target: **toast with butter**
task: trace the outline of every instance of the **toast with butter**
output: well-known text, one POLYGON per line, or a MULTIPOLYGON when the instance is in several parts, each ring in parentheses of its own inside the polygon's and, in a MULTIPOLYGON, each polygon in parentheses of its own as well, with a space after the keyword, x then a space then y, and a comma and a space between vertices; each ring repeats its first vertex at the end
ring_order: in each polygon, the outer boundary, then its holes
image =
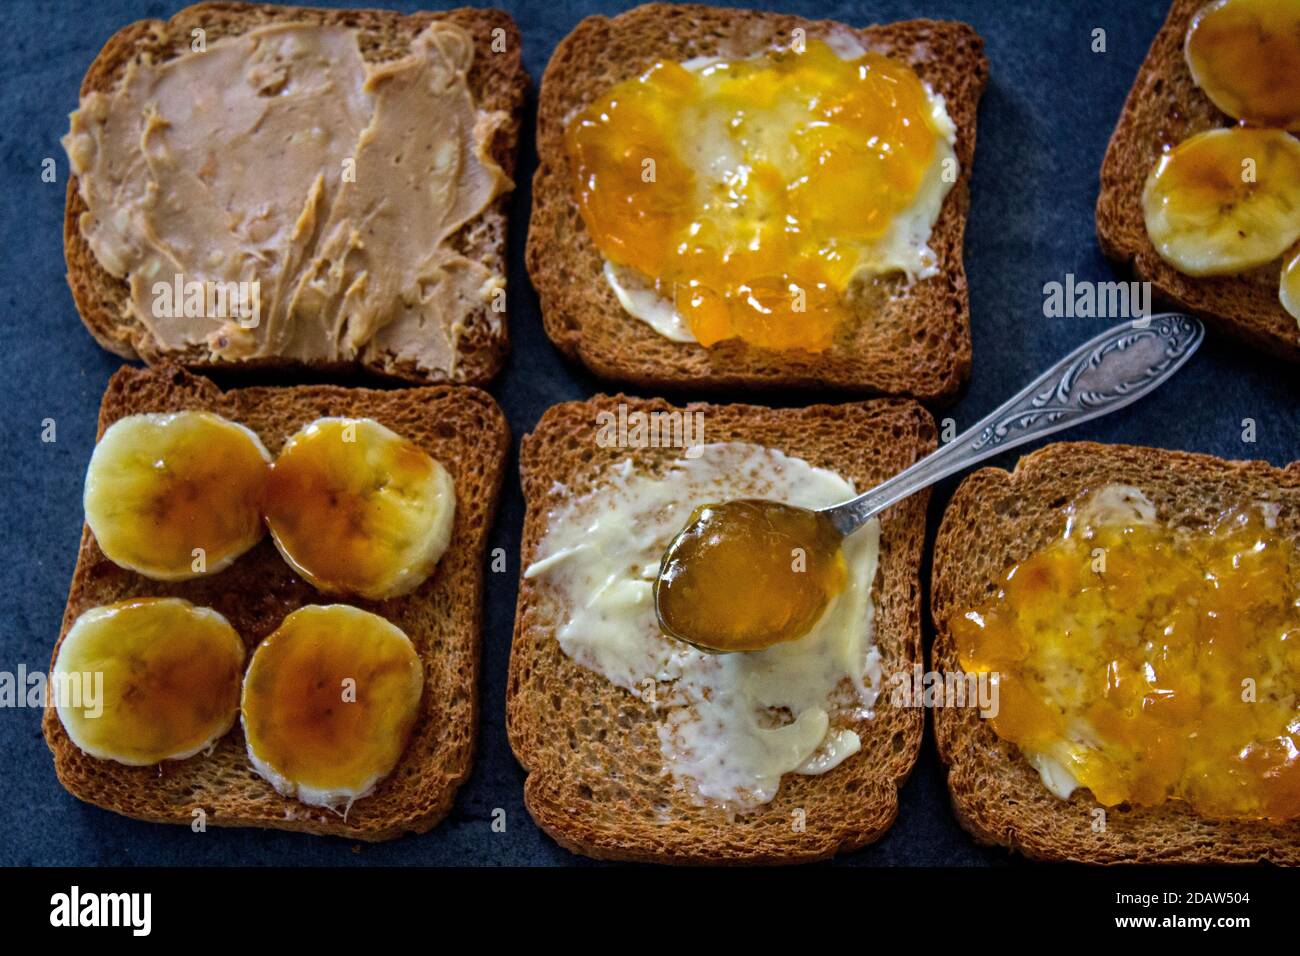
POLYGON ((419 383, 486 383, 499 370, 508 347, 505 289, 506 216, 526 80, 517 28, 505 12, 467 8, 410 14, 215 2, 185 8, 169 19, 134 22, 111 37, 86 73, 65 145, 72 163, 63 229, 68 278, 82 320, 102 346, 124 357, 204 369, 305 367, 325 371, 356 371, 419 383))
MULTIPOLYGON (((1300 464, 1278 469, 1260 461, 1229 461, 1205 455, 1148 448, 1083 442, 1051 444, 1020 459, 1012 472, 986 467, 966 478, 947 507, 936 539, 931 588, 931 607, 935 630, 931 667, 942 675, 963 673, 953 620, 980 608, 999 591, 1012 586, 1008 568, 1025 578, 1025 560, 1059 539, 1069 506, 1116 485, 1130 502, 1141 502, 1144 526, 1186 535, 1213 526, 1228 507, 1245 507, 1256 516, 1255 532, 1293 545, 1300 540, 1300 464)), ((935 712, 936 737, 957 818, 982 843, 999 844, 1039 859, 1102 863, 1300 863, 1300 831, 1294 818, 1284 822, 1198 813, 1187 799, 1101 801, 1085 786, 1053 793, 1046 782, 1052 776, 969 706, 939 706, 935 712)), ((1068 574, 1086 574, 1089 563, 1105 557, 1117 588, 1132 577, 1135 566, 1112 548, 1100 548, 1071 563, 1068 574)), ((1270 700, 1285 708, 1287 688, 1266 685, 1266 674, 1252 667, 1245 672, 1258 680, 1258 714, 1270 700)), ((1191 744, 1187 718, 1180 718, 1167 732, 1173 735, 1156 749, 1167 756, 1191 744)), ((1079 592, 1057 579, 1045 594, 1060 609, 1079 592)), ((1160 678, 1152 687, 1177 687, 1180 700, 1187 687, 1156 663, 1160 678)), ((1157 588, 1178 577, 1168 564, 1151 563, 1157 588)), ((1146 592, 1139 589, 1118 603, 1116 614, 1139 606, 1146 592)), ((1056 633, 1051 621, 1042 622, 1035 607, 1023 605, 1020 613, 1039 623, 1043 633, 1056 633)), ((1206 565, 1191 566, 1188 586, 1213 579, 1206 565)), ((1122 692, 1129 673, 1115 660, 1112 692, 1122 692)), ((1163 692, 1156 689, 1128 718, 1158 706, 1163 692)), ((1291 573, 1252 578, 1285 587, 1295 576, 1291 573)), ((1067 639, 1077 642, 1103 632, 1086 629, 1067 639)), ((1083 687, 1086 676, 1070 670, 1072 687, 1083 687)), ((1229 628, 1246 628, 1244 615, 1228 619, 1229 628)), ((1121 628, 1114 638, 1127 647, 1128 630, 1121 628)), ((1242 674, 1230 673, 1232 698, 1242 674)), ((1223 579, 1223 593, 1233 593, 1233 580, 1223 579)), ((1093 565, 1092 571, 1106 576, 1107 565, 1093 565)), ((1187 634, 1177 623, 1166 633, 1187 634)), ((1175 648, 1168 660, 1176 660, 1183 651, 1175 648)))
POLYGON ((507 727, 512 750, 526 771, 525 804, 536 822, 563 847, 596 858, 682 864, 777 864, 821 859, 874 842, 890 827, 898 811, 898 792, 918 754, 923 722, 921 709, 896 706, 885 687, 921 661, 919 569, 924 535, 925 492, 887 510, 874 533, 866 527, 844 547, 873 546, 874 562, 854 586, 866 604, 832 604, 817 627, 846 609, 846 653, 871 662, 879 697, 838 710, 804 742, 823 754, 846 738, 854 743, 827 762, 772 776, 765 797, 737 805, 727 769, 757 767, 750 746, 766 732, 798 736, 809 714, 781 701, 793 674, 811 673, 794 656, 818 631, 786 646, 789 653, 746 670, 751 653, 713 657, 763 683, 759 671, 771 665, 776 687, 756 690, 758 706, 729 712, 730 690, 743 694, 754 688, 710 681, 707 659, 659 634, 644 602, 647 578, 619 578, 624 542, 634 542, 647 574, 700 495, 741 488, 759 496, 796 498, 818 484, 843 495, 845 481, 862 490, 903 469, 936 446, 934 419, 915 402, 897 399, 783 410, 747 405, 688 405, 614 395, 553 406, 521 444, 521 474, 526 504, 519 594, 507 689, 507 727), (685 449, 647 440, 636 428, 675 421, 699 426, 685 449), (555 574, 567 562, 580 586, 603 580, 606 584, 581 605, 567 601, 555 574), (652 640, 662 672, 636 673, 641 638, 652 640), (634 485, 646 493, 640 511, 618 512, 634 485), (566 526, 574 547, 556 553, 548 537, 566 526), (568 522, 565 509, 588 504, 592 521, 568 522), (594 627, 602 640, 582 646, 578 627, 594 627), (682 493, 700 473, 713 481, 682 493), (693 703, 678 703, 695 688, 693 703))
MULTIPOLYGON (((538 111, 539 168, 535 174, 526 266, 539 295, 546 332, 564 354, 581 361, 603 378, 652 387, 829 387, 866 393, 906 395, 933 402, 951 401, 968 376, 971 360, 968 295, 962 255, 977 107, 988 74, 980 37, 966 24, 919 20, 855 30, 840 24, 769 13, 685 4, 648 4, 611 18, 596 16, 585 19, 559 44, 543 75, 538 111), (574 118, 618 84, 640 76, 657 61, 699 64, 718 57, 739 61, 806 43, 808 50, 868 51, 907 65, 928 88, 932 107, 941 96, 954 133, 954 176, 928 233, 931 273, 910 281, 902 271, 887 271, 859 284, 855 278, 836 302, 844 311, 829 339, 809 348, 751 344, 750 338, 723 335, 708 348, 680 329, 664 335, 653 304, 638 318, 626 306, 646 298, 630 286, 617 290, 575 198, 575 162, 566 145, 566 129, 574 118)), ((805 326, 817 307, 815 295, 795 307, 779 336, 805 326)), ((665 193, 681 189, 663 156, 654 180, 665 193)), ((850 182, 863 182, 856 166, 843 169, 850 182)), ((816 210, 807 219, 835 218, 834 210, 816 210)), ((841 209, 855 209, 850 198, 840 196, 841 209)), ((770 291, 778 300, 786 287, 778 283, 770 291)), ((647 224, 664 218, 650 209, 647 224)))
POLYGON ((1220 334, 1291 362, 1300 361, 1300 326, 1279 300, 1279 267, 1300 253, 1300 246, 1294 246, 1279 260, 1230 275, 1188 276, 1159 255, 1144 223, 1143 194, 1148 177, 1164 153, 1198 133, 1232 126, 1237 122, 1221 111, 1194 80, 1183 49, 1194 15, 1207 6, 1208 0, 1173 0, 1167 19, 1155 37, 1123 107, 1102 162, 1095 228, 1105 256, 1132 269, 1137 278, 1151 283, 1156 297, 1174 307, 1199 314, 1220 334))
POLYGON ((115 812, 148 821, 189 824, 202 809, 207 825, 264 827, 376 841, 431 829, 449 812, 456 792, 470 772, 477 724, 479 652, 485 548, 508 452, 509 429, 497 404, 485 393, 474 388, 442 386, 384 391, 330 386, 258 387, 221 391, 207 380, 173 366, 147 370, 122 369, 111 378, 100 407, 99 436, 118 419, 137 414, 199 410, 216 413, 251 429, 273 455, 303 426, 328 415, 374 419, 415 444, 449 471, 455 487, 455 511, 449 546, 428 578, 410 593, 382 600, 325 596, 292 570, 269 535, 223 570, 188 581, 159 581, 121 567, 106 558, 89 527, 84 529, 55 657, 73 623, 88 609, 138 597, 182 598, 223 615, 251 652, 293 612, 306 605, 346 602, 396 625, 407 635, 423 667, 423 690, 410 740, 394 769, 373 792, 339 813, 282 796, 250 765, 240 724, 220 738, 211 752, 157 766, 131 766, 86 755, 72 742, 52 703, 45 712, 43 728, 60 782, 75 796, 115 812))

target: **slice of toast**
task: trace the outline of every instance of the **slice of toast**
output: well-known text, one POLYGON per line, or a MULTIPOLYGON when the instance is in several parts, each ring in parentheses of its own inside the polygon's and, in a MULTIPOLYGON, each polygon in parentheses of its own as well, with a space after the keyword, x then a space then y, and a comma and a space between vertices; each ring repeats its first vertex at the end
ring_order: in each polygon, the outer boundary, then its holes
POLYGON ((1163 151, 1204 130, 1235 125, 1194 83, 1182 51, 1190 20, 1208 0, 1174 0, 1167 19, 1154 39, 1126 101, 1104 157, 1096 213, 1097 236, 1105 256, 1132 269, 1138 278, 1151 283, 1154 296, 1172 307, 1202 315, 1215 332, 1293 362, 1300 362, 1300 327, 1278 301, 1282 259, 1238 275, 1198 278, 1184 275, 1160 257, 1147 234, 1141 203, 1145 182, 1163 151))
MULTIPOLYGON (((1177 526, 1204 527, 1229 505, 1266 500, 1280 503, 1278 526, 1284 534, 1300 538, 1300 462, 1281 470, 1262 462, 1229 461, 1205 455, 1148 448, 1083 442, 1051 444, 1021 459, 1012 472, 986 467, 964 480, 947 508, 936 540, 931 588, 932 614, 936 632, 931 667, 941 673, 961 672, 947 619, 990 595, 1001 572, 1061 535, 1064 506, 1086 491, 1116 482, 1136 486, 1155 504, 1159 520, 1177 526)), ((1153 808, 1119 806, 1106 810, 1104 830, 1094 830, 1096 802, 1087 790, 1077 789, 1068 801, 1051 795, 1027 760, 971 707, 938 707, 934 715, 940 757, 949 767, 948 786, 957 818, 980 842, 1005 845, 1034 858, 1099 863, 1240 863, 1262 861, 1300 864, 1300 826, 1249 821, 1212 821, 1176 801, 1153 808)))
POLYGON ((123 369, 112 375, 101 405, 99 435, 116 420, 134 413, 208 409, 255 430, 273 456, 299 428, 322 416, 372 417, 418 445, 450 470, 456 488, 456 514, 451 544, 430 578, 408 596, 378 601, 323 595, 294 574, 268 537, 224 570, 203 579, 171 583, 154 581, 116 566, 103 555, 88 527, 84 529, 59 639, 86 609, 138 596, 176 596, 220 611, 240 634, 250 652, 294 610, 306 604, 348 603, 378 614, 400 627, 411 639, 424 666, 425 688, 411 741, 394 771, 344 816, 283 797, 250 766, 239 722, 208 754, 151 767, 131 767, 86 756, 69 739, 52 706, 45 711, 43 727, 60 781, 74 796, 125 815, 155 822, 191 824, 194 810, 203 809, 208 825, 268 827, 376 841, 430 829, 449 812, 456 792, 470 771, 476 730, 484 551, 508 452, 509 432, 504 416, 492 398, 476 388, 443 386, 383 391, 329 386, 253 387, 222 392, 209 381, 172 366, 149 370, 123 369))
MULTIPOLYGON (((882 692, 872 718, 854 722, 863 749, 823 776, 786 775, 773 801, 730 819, 721 811, 697 805, 665 775, 652 706, 566 656, 556 638, 560 611, 536 580, 521 578, 507 689, 507 726, 512 749, 527 773, 524 802, 537 823, 563 847, 592 857, 666 863, 765 864, 816 860, 868 844, 887 831, 897 814, 897 791, 910 772, 919 750, 923 721, 921 710, 893 706, 882 692), (793 812, 803 809, 807 829, 795 832, 793 812)), ((694 404, 686 408, 704 412, 706 442, 742 441, 767 446, 836 472, 864 490, 906 467, 935 446, 935 425, 928 411, 908 400, 884 399, 854 404, 777 410, 757 406, 694 404)), ((523 441, 520 466, 527 511, 523 528, 521 570, 534 560, 551 511, 570 495, 582 495, 611 464, 630 458, 636 467, 652 468, 682 454, 674 449, 599 447, 596 414, 626 405, 628 413, 672 411, 667 402, 614 395, 553 406, 523 441)), ((879 570, 871 591, 877 615, 874 633, 885 680, 921 661, 919 568, 924 536, 926 496, 921 493, 883 514, 879 570)))
MULTIPOLYGON (((372 63, 404 56, 412 40, 433 21, 453 22, 474 37, 476 56, 467 78, 479 110, 505 112, 510 118, 497 129, 488 152, 509 177, 513 172, 524 98, 529 82, 521 61, 521 39, 513 19, 502 10, 467 8, 436 13, 422 12, 405 15, 389 11, 330 9, 212 1, 185 8, 166 21, 144 19, 114 33, 87 70, 79 94, 113 90, 132 61, 145 56, 161 63, 190 51, 192 29, 204 29, 207 42, 244 33, 269 23, 294 22, 345 26, 357 30, 363 58, 372 63)), ((301 366, 299 360, 268 357, 238 361, 211 359, 203 345, 172 353, 162 351, 140 322, 127 314, 128 286, 104 270, 82 235, 78 223, 86 207, 79 193, 77 176, 70 176, 63 229, 69 283, 83 323, 103 347, 126 358, 140 358, 150 364, 175 363, 193 370, 301 366)), ((449 381, 484 385, 500 370, 509 347, 507 315, 491 313, 487 305, 465 316, 455 367, 449 381)), ((508 191, 451 237, 455 250, 505 276, 508 191)), ((411 362, 386 361, 364 366, 346 362, 314 363, 317 370, 331 372, 363 370, 380 376, 419 383, 436 380, 411 362)))
POLYGON ((968 293, 962 257, 963 237, 969 202, 968 185, 975 144, 976 109, 988 75, 980 37, 967 24, 917 20, 855 30, 840 24, 769 13, 685 4, 649 4, 612 18, 595 16, 583 20, 558 46, 543 75, 538 111, 538 154, 526 256, 529 274, 539 295, 546 332, 559 348, 604 378, 632 382, 649 388, 820 386, 870 393, 909 395, 925 401, 950 401, 967 378, 971 362, 968 293), (885 277, 883 306, 850 319, 831 348, 820 354, 761 350, 734 339, 711 347, 671 341, 623 310, 602 273, 603 259, 589 237, 572 195, 572 170, 562 142, 566 120, 618 82, 640 74, 658 59, 683 60, 703 56, 746 57, 790 42, 793 29, 804 28, 807 38, 854 38, 863 46, 905 60, 944 99, 957 130, 959 177, 946 199, 929 241, 938 258, 939 275, 908 285, 901 276, 885 277))

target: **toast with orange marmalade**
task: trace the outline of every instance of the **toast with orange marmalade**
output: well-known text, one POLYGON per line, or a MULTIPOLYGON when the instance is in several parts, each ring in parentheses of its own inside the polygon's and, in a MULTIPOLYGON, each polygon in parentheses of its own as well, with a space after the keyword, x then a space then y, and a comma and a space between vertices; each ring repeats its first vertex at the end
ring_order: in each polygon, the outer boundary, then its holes
POLYGON ((917 20, 863 28, 772 13, 688 4, 647 4, 613 17, 589 16, 558 45, 543 76, 538 111, 538 152, 526 259, 548 334, 560 349, 603 377, 651 387, 823 387, 949 402, 967 378, 971 361, 968 296, 962 254, 977 106, 988 74, 980 37, 963 23, 917 20))
POLYGON ((956 814, 978 840, 1010 846, 1032 857, 1087 862, 1300 863, 1300 651, 1300 469, 1129 446, 1061 442, 1024 456, 1011 473, 985 468, 965 479, 946 510, 935 546, 931 604, 936 633, 932 666, 967 689, 936 710, 936 733, 956 814))

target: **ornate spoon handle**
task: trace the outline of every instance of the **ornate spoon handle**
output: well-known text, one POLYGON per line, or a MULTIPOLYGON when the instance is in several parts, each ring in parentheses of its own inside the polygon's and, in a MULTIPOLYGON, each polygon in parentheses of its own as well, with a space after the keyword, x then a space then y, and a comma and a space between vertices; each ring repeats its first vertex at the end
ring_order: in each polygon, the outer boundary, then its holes
POLYGON ((1198 319, 1179 313, 1164 313, 1118 325, 1079 347, 1003 405, 946 445, 864 494, 825 510, 841 534, 850 534, 876 514, 925 487, 1003 451, 1121 409, 1156 389, 1188 361, 1204 338, 1204 328, 1198 319))

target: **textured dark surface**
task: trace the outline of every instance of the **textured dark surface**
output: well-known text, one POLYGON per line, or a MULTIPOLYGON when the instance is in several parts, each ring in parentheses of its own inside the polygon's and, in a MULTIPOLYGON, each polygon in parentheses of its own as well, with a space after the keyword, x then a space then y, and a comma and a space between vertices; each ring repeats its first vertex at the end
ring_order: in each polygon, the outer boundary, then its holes
MULTIPOLYGON (((970 388, 950 413, 959 428, 977 419, 1046 364, 1103 328, 1110 320, 1043 318, 1043 285, 1073 273, 1081 279, 1109 280, 1115 275, 1096 246, 1093 217, 1102 154, 1129 87, 1167 9, 1164 0, 964 2, 960 0, 885 0, 879 3, 783 1, 773 7, 858 25, 922 16, 964 19, 985 38, 991 78, 981 105, 966 243, 974 354, 970 388), (1097 28, 1106 30, 1106 53, 1090 52, 1097 28)), ((57 633, 81 533, 81 481, 91 452, 100 394, 120 360, 96 346, 76 316, 64 276, 60 234, 68 164, 59 145, 83 72, 108 36, 131 19, 170 16, 182 3, 99 1, 82 5, 11 1, 0 12, 0 89, 6 121, 0 129, 0 212, 5 247, 0 255, 0 421, 4 437, 0 495, 9 509, 0 593, 0 671, 45 668, 57 633), (58 182, 42 182, 42 161, 49 156, 57 164, 58 182), (41 442, 44 420, 55 421, 57 441, 41 442)), ((517 477, 509 472, 490 548, 505 548, 506 571, 487 574, 479 746, 474 770, 449 818, 430 834, 364 847, 344 840, 255 831, 190 830, 138 823, 78 802, 59 787, 35 709, 0 708, 0 864, 562 864, 580 862, 535 828, 522 805, 522 776, 505 740, 504 699, 523 506, 517 477), (492 825, 498 807, 504 813, 505 833, 492 825)), ((1070 433, 1071 438, 1146 444, 1284 464, 1300 456, 1300 392, 1294 369, 1213 339, 1164 391, 1123 412, 1070 433), (1243 442, 1243 419, 1254 421, 1256 442, 1243 442)), ((565 363, 544 335, 522 265, 529 182, 535 165, 531 127, 535 99, 530 98, 511 218, 512 354, 492 391, 507 413, 516 442, 552 403, 588 397, 598 388, 589 376, 565 363)), ((982 864, 1008 861, 1006 851, 977 847, 953 817, 932 740, 925 740, 919 766, 900 794, 900 818, 880 842, 840 860, 846 864, 982 864)), ((507 2, 523 33, 525 66, 536 81, 555 43, 588 12, 617 12, 624 4, 507 2)), ((930 508, 930 538, 956 479, 938 487, 930 508)), ((785 405, 835 399, 804 394, 782 396, 785 405)), ((992 462, 1009 468, 1015 453, 992 462)))

